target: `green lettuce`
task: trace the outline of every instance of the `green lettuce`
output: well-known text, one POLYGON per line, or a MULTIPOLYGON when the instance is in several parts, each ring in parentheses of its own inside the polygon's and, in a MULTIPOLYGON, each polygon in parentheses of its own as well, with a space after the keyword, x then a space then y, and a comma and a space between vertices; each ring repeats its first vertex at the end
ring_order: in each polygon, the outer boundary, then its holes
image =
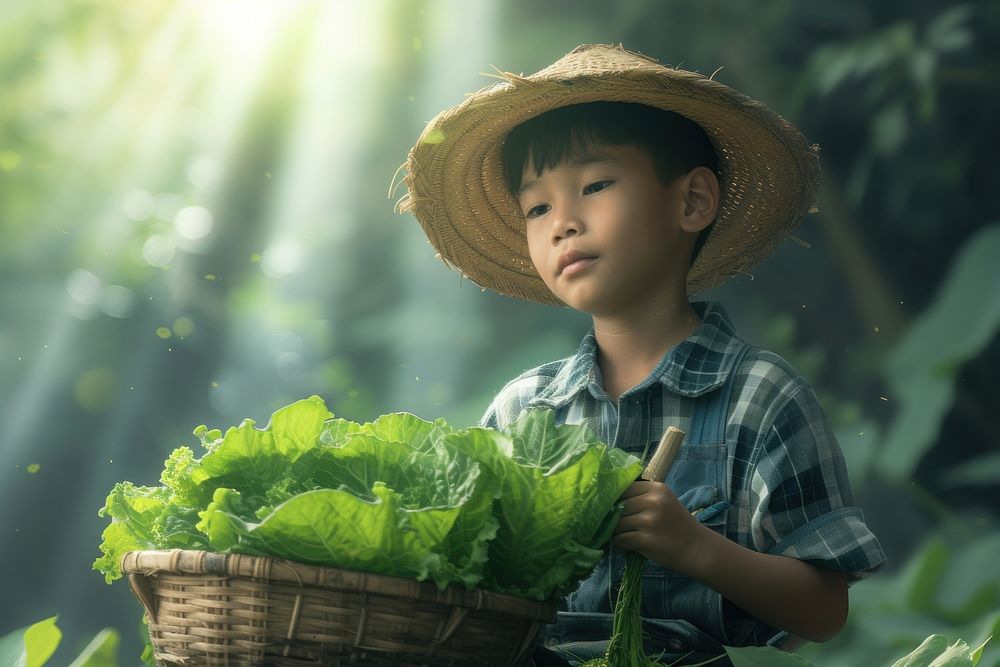
POLYGON ((389 414, 365 425, 334 417, 319 397, 313 396, 278 410, 262 430, 249 419, 224 433, 201 426, 194 431, 205 451, 199 459, 190 447, 177 447, 166 460, 157 488, 122 482, 114 486, 100 514, 112 519, 103 534, 102 555, 93 565, 109 582, 121 576, 119 564, 124 552, 140 549, 188 548, 278 557, 301 562, 435 581, 440 586, 477 587, 539 599, 553 599, 572 587, 594 567, 617 517, 615 501, 642 469, 637 459, 602 444, 586 426, 555 426, 553 411, 528 411, 509 429, 454 429, 442 420, 426 421, 406 413, 389 414))
POLYGON ((496 506, 496 514, 500 524, 495 541, 491 542, 483 587, 537 599, 556 597, 572 588, 593 569, 603 554, 600 548, 610 537, 618 516, 615 501, 642 470, 639 460, 621 450, 604 446, 587 426, 556 426, 552 410, 525 412, 504 435, 487 429, 469 429, 460 436, 445 438, 451 445, 479 456, 502 478, 502 491, 496 506))

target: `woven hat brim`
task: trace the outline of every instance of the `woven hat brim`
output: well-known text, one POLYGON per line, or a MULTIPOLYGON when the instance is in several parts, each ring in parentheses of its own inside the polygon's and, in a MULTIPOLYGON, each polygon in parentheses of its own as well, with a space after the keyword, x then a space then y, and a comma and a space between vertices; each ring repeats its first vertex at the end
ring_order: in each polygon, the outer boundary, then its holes
POLYGON ((442 259, 480 286, 510 296, 548 304, 562 304, 545 285, 532 264, 528 252, 523 215, 506 184, 501 154, 504 138, 511 129, 529 119, 558 107, 596 101, 615 101, 639 103, 679 113, 701 125, 718 152, 721 201, 716 221, 688 276, 688 292, 692 294, 722 284, 726 279, 748 270, 773 251, 814 205, 819 166, 817 148, 808 146, 799 130, 762 104, 700 74, 667 68, 620 48, 598 45, 579 49, 530 78, 505 73, 503 81, 471 95, 463 103, 438 115, 429 123, 408 157, 406 183, 408 191, 400 209, 412 211, 442 259), (630 67, 604 67, 592 64, 595 55, 608 54, 630 67), (558 67, 575 55, 588 56, 589 68, 558 67))

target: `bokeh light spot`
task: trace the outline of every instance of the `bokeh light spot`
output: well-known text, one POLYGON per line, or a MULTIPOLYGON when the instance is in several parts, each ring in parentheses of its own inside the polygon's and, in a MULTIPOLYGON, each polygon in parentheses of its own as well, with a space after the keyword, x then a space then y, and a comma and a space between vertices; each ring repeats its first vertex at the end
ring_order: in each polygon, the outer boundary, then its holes
POLYGON ((160 338, 165 340, 170 338, 172 334, 171 330, 167 327, 162 326, 157 328, 155 334, 160 338))
POLYGON ((181 337, 186 337, 192 334, 195 328, 193 320, 187 317, 179 317, 173 322, 172 329, 173 333, 181 337))
POLYGON ((176 245, 172 238, 161 234, 157 234, 149 237, 144 244, 142 250, 142 257, 150 266, 159 267, 167 266, 173 259, 176 252, 176 245))
POLYGON ((199 189, 209 191, 215 188, 221 180, 222 170, 218 162, 209 156, 204 155, 200 155, 193 158, 187 165, 185 174, 189 182, 199 189))
POLYGON ((278 278, 295 273, 303 267, 305 254, 302 244, 296 241, 282 241, 274 244, 263 253, 262 262, 262 270, 270 277, 278 278))
POLYGON ((20 163, 20 156, 15 152, 7 150, 0 151, 0 170, 5 171, 11 171, 17 168, 20 163))
POLYGON ((147 220, 154 212, 156 205, 156 200, 152 193, 143 189, 135 189, 126 194, 122 201, 122 209, 126 216, 132 220, 137 221, 147 220))
POLYGON ((84 372, 77 380, 74 387, 74 396, 79 406, 87 412, 98 413, 105 411, 112 403, 116 382, 115 376, 109 368, 97 367, 84 372))
POLYGON ((76 269, 70 273, 67 280, 66 287, 68 293, 73 300, 82 305, 92 305, 97 303, 101 297, 103 287, 102 282, 98 276, 91 272, 83 269, 76 269))
POLYGON ((125 287, 118 285, 109 285, 103 289, 100 300, 100 307, 103 312, 111 317, 120 318, 126 318, 130 316, 134 309, 135 298, 131 290, 125 287))
POLYGON ((177 214, 174 221, 178 234, 187 239, 192 240, 199 240, 205 237, 211 232, 214 222, 212 214, 206 208, 198 206, 188 206, 180 210, 177 214))
POLYGON ((173 221, 177 215, 186 205, 186 201, 180 196, 174 193, 162 193, 156 196, 155 205, 156 216, 165 221, 173 221))

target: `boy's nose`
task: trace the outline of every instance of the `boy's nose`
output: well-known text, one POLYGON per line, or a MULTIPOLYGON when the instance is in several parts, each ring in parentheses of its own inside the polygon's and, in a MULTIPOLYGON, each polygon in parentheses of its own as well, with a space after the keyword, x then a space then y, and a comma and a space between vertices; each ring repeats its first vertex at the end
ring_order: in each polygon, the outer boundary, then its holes
POLYGON ((559 214, 552 228, 552 238, 554 244, 566 238, 580 233, 582 226, 579 216, 572 211, 567 211, 559 214))

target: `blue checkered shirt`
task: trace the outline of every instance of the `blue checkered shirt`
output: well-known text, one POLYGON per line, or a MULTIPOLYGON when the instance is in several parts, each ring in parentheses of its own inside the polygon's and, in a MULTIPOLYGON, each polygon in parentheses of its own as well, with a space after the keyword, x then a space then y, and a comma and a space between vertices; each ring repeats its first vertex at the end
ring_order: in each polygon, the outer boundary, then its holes
MULTIPOLYGON (((593 330, 585 336, 575 355, 534 368, 511 380, 497 395, 481 420, 481 425, 495 428, 508 426, 527 408, 553 408, 570 424, 587 423, 604 442, 637 449, 657 439, 670 424, 688 432, 696 397, 723 385, 731 372, 737 375, 728 411, 726 439, 735 455, 729 460, 731 485, 726 534, 729 539, 755 551, 794 557, 828 569, 845 572, 852 583, 876 571, 885 563, 885 554, 854 502, 845 462, 830 424, 811 387, 784 359, 772 352, 752 346, 737 369, 733 367, 741 341, 723 307, 717 303, 693 303, 703 322, 692 335, 670 350, 644 381, 623 395, 622 401, 638 397, 643 404, 629 407, 633 424, 618 423, 619 409, 605 391, 596 357, 597 345, 593 330), (625 441, 617 430, 627 429, 625 441)), ((748 638, 754 621, 731 605, 727 607, 727 626, 730 636, 748 638)))

